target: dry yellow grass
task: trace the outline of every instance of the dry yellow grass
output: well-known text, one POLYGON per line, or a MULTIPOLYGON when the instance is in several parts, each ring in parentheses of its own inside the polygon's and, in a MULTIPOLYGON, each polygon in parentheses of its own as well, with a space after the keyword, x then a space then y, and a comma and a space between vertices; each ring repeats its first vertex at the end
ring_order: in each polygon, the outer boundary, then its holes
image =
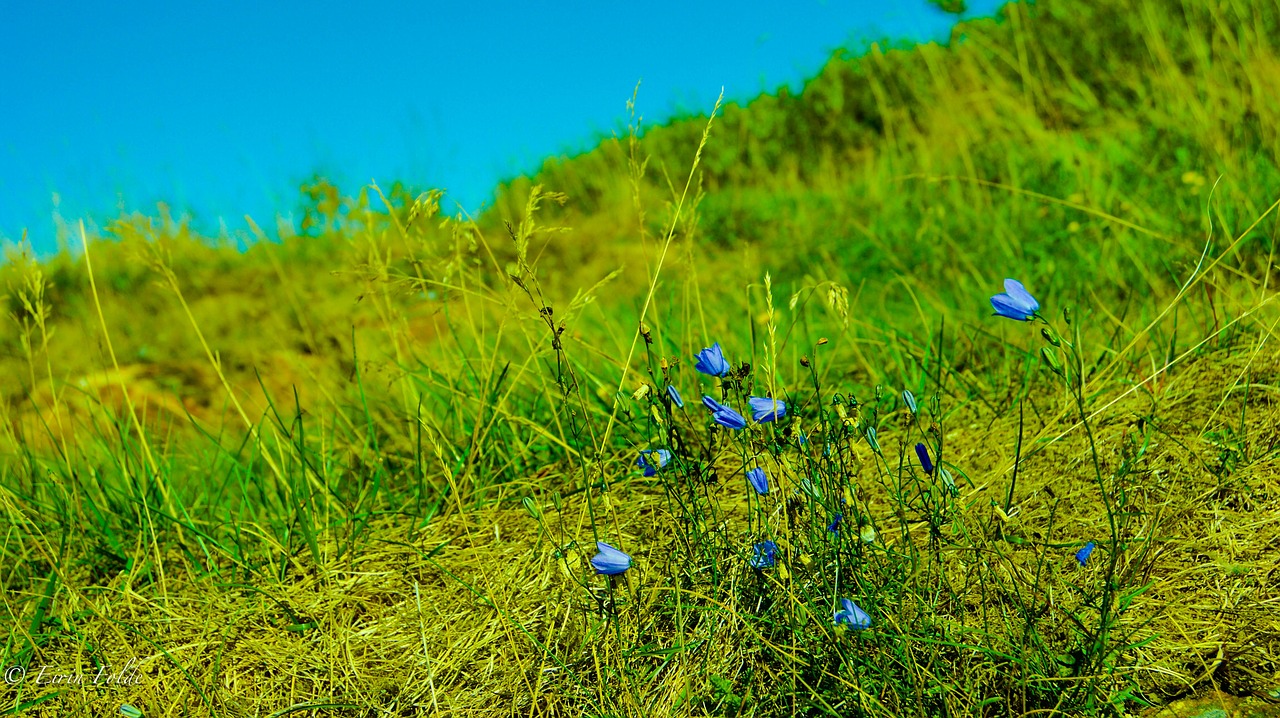
MULTIPOLYGON (((324 533, 319 566, 304 552, 283 563, 242 566, 212 561, 216 575, 205 575, 180 554, 168 553, 164 583, 147 574, 89 575, 86 547, 67 547, 64 571, 47 619, 67 637, 42 644, 27 668, 93 676, 96 661, 137 666, 136 685, 101 687, 35 685, 29 672, 23 701, 56 695, 26 712, 30 715, 112 714, 124 703, 145 708, 146 716, 325 714, 458 715, 704 715, 705 705, 680 701, 706 692, 708 675, 733 676, 750 664, 772 676, 757 683, 764 688, 806 660, 781 646, 771 658, 754 652, 760 636, 744 617, 753 606, 713 604, 693 590, 683 597, 690 610, 713 611, 714 620, 671 626, 652 607, 685 588, 667 583, 662 565, 678 553, 675 522, 658 487, 619 468, 620 483, 606 495, 604 524, 618 526, 620 542, 636 557, 636 567, 608 591, 606 579, 589 574, 591 534, 581 495, 564 498, 558 512, 547 498, 559 479, 542 477, 546 534, 519 503, 510 499, 477 511, 453 511, 421 528, 414 516, 381 517, 371 523, 362 550, 338 556, 341 537, 324 533), (601 606, 615 599, 624 607, 614 625, 601 619, 601 606), (649 659, 621 656, 643 644, 653 653, 649 659)), ((1272 450, 1280 440, 1280 361, 1238 348, 1209 353, 1172 372, 1155 400, 1178 409, 1179 420, 1164 420, 1125 488, 1134 541, 1121 562, 1140 561, 1151 587, 1124 620, 1137 641, 1152 636, 1129 669, 1154 696, 1168 698, 1207 691, 1266 697, 1280 685, 1280 469, 1272 450), (1233 376, 1252 387, 1239 445, 1271 457, 1243 464, 1224 479, 1213 474, 1233 449, 1204 440, 1199 424, 1213 411, 1239 412, 1244 392, 1221 393, 1233 376)), ((1099 501, 1080 433, 1023 457, 1016 515, 1004 522, 991 505, 1001 492, 1018 421, 963 410, 949 420, 950 459, 973 480, 961 493, 962 512, 955 519, 971 530, 972 546, 942 549, 943 572, 963 581, 975 559, 1032 591, 1037 555, 1047 554, 1048 575, 1040 577, 1042 601, 1084 611, 1072 587, 1097 578, 1101 556, 1080 569, 1066 546, 1046 545, 1042 533, 1052 511, 1056 536, 1099 536, 1099 501)), ((1130 394, 1117 406, 1120 419, 1094 427, 1100 453, 1108 464, 1135 454, 1134 426, 1153 398, 1130 394)), ((745 540, 745 495, 735 482, 713 486, 731 508, 723 530, 745 540)), ((5 594, 9 612, 41 597, 44 585, 5 594)), ((971 584, 961 594, 1002 614, 1000 602, 971 584)), ((1022 640, 1007 614, 994 624, 1009 630, 992 644, 1022 640)), ((960 628, 943 607, 920 605, 936 621, 960 628)), ((871 510, 890 511, 886 497, 871 496, 871 510)), ((1051 414, 1054 397, 1041 395, 1035 403, 1051 414)), ((974 623, 979 612, 969 611, 966 630, 990 630, 974 623)), ((835 633, 814 615, 815 631, 835 633)), ((807 571, 793 556, 790 573, 807 571)))

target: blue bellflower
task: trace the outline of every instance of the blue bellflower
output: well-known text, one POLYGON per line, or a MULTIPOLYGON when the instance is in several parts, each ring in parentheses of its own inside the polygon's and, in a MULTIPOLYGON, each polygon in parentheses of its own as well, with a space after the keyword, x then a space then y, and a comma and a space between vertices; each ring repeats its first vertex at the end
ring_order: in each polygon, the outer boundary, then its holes
POLYGON ((916 414, 918 413, 916 400, 913 394, 910 390, 904 390, 902 394, 905 403, 912 414, 916 414))
POLYGON ((754 554, 748 563, 754 568, 759 569, 772 568, 776 563, 777 544, 771 540, 767 540, 754 544, 753 548, 754 554))
POLYGON ((767 494, 769 490, 768 480, 765 472, 762 467, 757 467, 746 472, 746 476, 750 484, 758 494, 763 495, 767 494))
POLYGON ((753 419, 758 423, 767 423, 785 417, 787 412, 786 402, 772 398, 754 397, 747 399, 753 414, 753 419))
POLYGON ((604 542, 597 541, 596 545, 599 552, 591 558, 591 562, 597 573, 610 576, 622 574, 631 567, 632 560, 629 555, 604 542))
POLYGON ((704 405, 712 412, 712 417, 717 423, 730 429, 739 430, 746 427, 746 419, 740 414, 730 407, 719 402, 709 396, 704 395, 702 400, 704 405))
POLYGON ((834 518, 827 527, 827 531, 833 533, 838 533, 843 518, 843 514, 839 512, 835 514, 834 518))
POLYGON ((644 469, 644 476, 649 477, 653 476, 671 460, 671 452, 664 449, 656 450, 642 450, 636 462, 638 466, 644 469))
POLYGON ((925 473, 930 475, 933 473, 934 467, 925 444, 918 442, 915 446, 915 450, 921 465, 925 473))
POLYGON ((712 376, 722 376, 730 371, 730 366, 724 357, 723 352, 717 341, 711 347, 705 348, 695 356, 695 369, 700 372, 712 376))
POLYGON ((990 301, 997 315, 1020 321, 1029 321, 1035 316, 1040 307, 1039 303, 1025 288, 1019 281, 1012 279, 1006 279, 1004 283, 1006 292, 992 296, 990 301))
POLYGON ((848 626, 853 629, 858 630, 869 628, 871 624, 871 619, 869 615, 859 607, 851 600, 846 598, 840 600, 844 610, 836 611, 834 615, 834 621, 837 626, 842 624, 848 626))
POLYGON ((1085 567, 1088 559, 1095 547, 1094 542, 1087 542, 1080 550, 1075 553, 1075 558, 1081 567, 1085 567))
POLYGON ((669 398, 677 407, 683 409, 684 405, 682 398, 677 389, 672 385, 668 385, 666 391, 669 398))

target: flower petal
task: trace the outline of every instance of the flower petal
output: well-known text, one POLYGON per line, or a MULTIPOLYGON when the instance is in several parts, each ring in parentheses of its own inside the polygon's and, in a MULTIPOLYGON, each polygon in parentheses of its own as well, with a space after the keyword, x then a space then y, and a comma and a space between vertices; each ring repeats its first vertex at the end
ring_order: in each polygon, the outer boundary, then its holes
POLYGON ((1025 321, 1031 318, 1031 312, 1027 311, 1026 307, 1018 303, 1008 295, 1003 293, 992 296, 990 301, 996 313, 1001 316, 1020 321, 1025 321))
POLYGON ((840 599, 844 609, 835 613, 834 620, 837 625, 844 624, 855 630, 862 630, 870 627, 871 623, 871 619, 869 615, 849 599, 840 599))
POLYGON ((838 512, 835 515, 832 521, 827 527, 827 531, 833 533, 838 533, 843 518, 843 514, 838 512))
POLYGON ((1094 542, 1090 541, 1083 546, 1080 550, 1076 552, 1075 557, 1081 567, 1085 566, 1095 546, 1094 542))
POLYGON ((934 467, 925 444, 921 443, 916 443, 915 450, 922 467, 926 474, 932 474, 934 467))
POLYGON ((602 541, 597 541, 596 545, 599 552, 590 561, 598 574, 609 575, 617 575, 623 573, 631 567, 632 560, 629 555, 602 541))
POLYGON ((746 427, 746 419, 740 414, 727 405, 722 404, 709 396, 703 396, 703 403, 708 409, 712 411, 712 418, 719 424, 728 428, 738 430, 746 427))
POLYGON ((730 367, 718 342, 709 347, 705 348, 695 356, 695 369, 700 372, 712 376, 721 376, 728 372, 730 367))
POLYGON ((1004 283, 1006 293, 1020 306, 1028 310, 1028 313, 1035 313, 1040 307, 1038 301, 1032 296, 1018 280, 1007 278, 1004 283))
POLYGON ((683 400, 677 389, 672 385, 667 385, 667 394, 671 401, 679 408, 683 409, 684 405, 683 400))
POLYGON ((752 409, 754 421, 758 423, 767 423, 785 417, 787 412, 786 403, 777 399, 765 397, 749 397, 748 402, 752 409))
POLYGON ((777 546, 775 542, 767 540, 755 544, 753 547, 754 556, 749 560, 749 564, 754 568, 761 569, 773 567, 776 563, 776 556, 777 546))

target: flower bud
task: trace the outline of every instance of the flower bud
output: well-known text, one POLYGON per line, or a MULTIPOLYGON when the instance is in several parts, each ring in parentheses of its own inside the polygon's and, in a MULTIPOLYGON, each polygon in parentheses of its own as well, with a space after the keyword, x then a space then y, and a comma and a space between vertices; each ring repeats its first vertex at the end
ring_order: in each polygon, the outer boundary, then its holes
POLYGON ((1062 367, 1057 355, 1057 352, 1049 347, 1041 347, 1041 354, 1042 358, 1052 371, 1062 377, 1063 373, 1062 367))

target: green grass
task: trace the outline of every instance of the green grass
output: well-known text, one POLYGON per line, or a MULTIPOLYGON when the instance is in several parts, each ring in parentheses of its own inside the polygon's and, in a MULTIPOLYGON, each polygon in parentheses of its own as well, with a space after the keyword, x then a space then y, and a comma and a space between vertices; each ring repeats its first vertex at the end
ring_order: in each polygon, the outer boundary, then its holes
POLYGON ((1255 710, 1280 686, 1280 453, 1275 275, 1280 177, 1280 5, 1271 0, 1041 2, 961 26, 950 44, 837 55, 798 95, 770 97, 630 133, 505 185, 493 210, 477 218, 447 217, 447 195, 398 185, 345 194, 320 178, 302 189, 306 218, 299 236, 206 239, 168 215, 123 217, 95 238, 67 226, 68 251, 38 263, 15 251, 2 268, 10 319, 0 336, 3 666, 21 666, 27 679, 0 691, 0 710, 26 715, 115 715, 125 703, 149 715, 1129 715, 1185 697, 1233 696, 1233 710, 1255 710), (746 396, 783 398, 788 417, 738 430, 715 428, 698 399, 706 393, 746 413, 746 396), (988 298, 1012 275, 1040 299, 1042 319, 1025 323, 992 316, 988 298), (633 568, 610 580, 590 568, 597 540, 632 555, 633 568), (693 355, 718 340, 735 369, 725 380, 696 373, 693 355), (126 683, 66 686, 37 676, 107 672, 137 666, 126 683), (832 615, 846 597, 871 617, 866 630, 835 626, 832 615), (635 464, 640 449, 670 450, 671 461, 649 478, 635 464), (776 541, 776 566, 751 568, 754 543, 776 541), (758 496, 743 474, 760 465, 771 490, 758 496), (915 456, 920 442, 939 470, 926 473, 915 456), (1088 541, 1097 546, 1084 567, 1072 557, 1088 541), (683 410, 664 399, 669 384, 684 394, 683 410))

